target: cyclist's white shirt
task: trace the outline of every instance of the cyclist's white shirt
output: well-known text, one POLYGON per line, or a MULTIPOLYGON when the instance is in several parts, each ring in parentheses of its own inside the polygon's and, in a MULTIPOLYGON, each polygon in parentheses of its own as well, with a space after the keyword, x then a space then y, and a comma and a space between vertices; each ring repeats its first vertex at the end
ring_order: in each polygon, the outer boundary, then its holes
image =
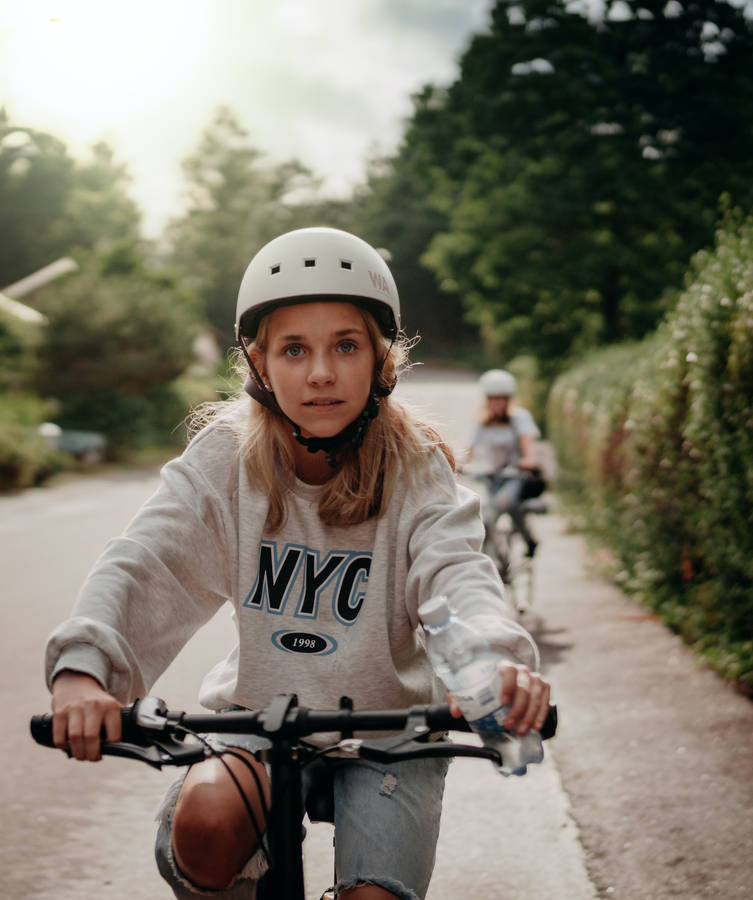
POLYGON ((250 708, 265 706, 276 693, 297 693, 300 704, 331 709, 344 694, 362 708, 399 707, 444 699, 445 692, 431 671, 418 625, 417 606, 435 594, 446 594, 461 617, 477 623, 503 654, 537 668, 537 651, 530 635, 511 619, 497 571, 480 549, 483 533, 477 494, 457 484, 442 452, 434 451, 425 472, 399 479, 385 515, 353 527, 324 526, 316 513, 319 488, 296 481, 287 500, 287 523, 277 535, 266 530, 267 500, 262 491, 249 483, 233 431, 216 423, 205 428, 179 457, 162 468, 161 484, 120 537, 111 540, 81 589, 72 617, 53 632, 47 645, 46 668, 48 683, 62 667, 92 674, 123 704, 145 695, 192 635, 227 601, 233 605, 239 640, 233 651, 204 677, 199 701, 212 710, 235 704, 250 708))
POLYGON ((521 456, 518 438, 521 435, 530 435, 536 438, 540 437, 540 432, 530 412, 522 407, 517 407, 509 413, 512 424, 505 425, 497 424, 486 426, 479 424, 474 431, 470 442, 474 459, 485 464, 489 472, 500 471, 506 467, 515 465, 521 456))

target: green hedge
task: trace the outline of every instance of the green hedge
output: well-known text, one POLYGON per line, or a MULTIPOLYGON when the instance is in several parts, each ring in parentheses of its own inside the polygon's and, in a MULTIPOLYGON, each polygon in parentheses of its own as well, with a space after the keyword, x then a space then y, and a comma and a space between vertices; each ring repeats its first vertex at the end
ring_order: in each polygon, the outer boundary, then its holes
POLYGON ((573 505, 578 494, 588 503, 577 508, 588 528, 598 531, 613 547, 622 567, 617 577, 624 589, 651 607, 726 676, 753 691, 753 222, 730 213, 718 234, 716 247, 695 256, 683 294, 656 334, 640 344, 611 347, 592 356, 554 382, 547 409, 548 434, 557 448, 561 472, 559 487, 573 505))
POLYGON ((50 448, 39 432, 39 426, 50 412, 49 406, 36 397, 18 393, 0 393, 0 491, 8 491, 39 484, 66 467, 65 456, 50 448))
POLYGON ((0 392, 25 390, 30 378, 33 366, 33 361, 41 341, 41 330, 38 324, 22 321, 0 307, 0 392))

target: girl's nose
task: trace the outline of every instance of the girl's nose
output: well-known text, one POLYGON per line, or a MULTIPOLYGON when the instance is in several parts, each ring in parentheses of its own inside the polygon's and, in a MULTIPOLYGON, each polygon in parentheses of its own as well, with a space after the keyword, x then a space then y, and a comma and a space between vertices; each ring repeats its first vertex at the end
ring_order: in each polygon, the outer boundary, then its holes
POLYGON ((313 356, 308 376, 308 382, 313 385, 326 384, 334 382, 335 378, 334 370, 325 354, 317 354, 313 356))

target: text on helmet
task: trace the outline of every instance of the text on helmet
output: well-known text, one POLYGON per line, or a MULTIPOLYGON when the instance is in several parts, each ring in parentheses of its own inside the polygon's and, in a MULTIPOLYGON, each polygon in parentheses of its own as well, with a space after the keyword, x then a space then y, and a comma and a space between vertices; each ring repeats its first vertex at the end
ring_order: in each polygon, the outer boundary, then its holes
POLYGON ((381 274, 368 270, 368 273, 374 288, 387 294, 390 294, 389 286, 386 278, 381 274))

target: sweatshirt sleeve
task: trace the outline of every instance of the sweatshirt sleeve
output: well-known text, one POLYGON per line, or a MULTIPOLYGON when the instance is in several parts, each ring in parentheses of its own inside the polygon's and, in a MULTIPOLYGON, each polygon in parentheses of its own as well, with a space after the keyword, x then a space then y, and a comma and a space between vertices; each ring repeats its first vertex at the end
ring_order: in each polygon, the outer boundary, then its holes
POLYGON ((513 411, 512 418, 515 424, 515 428, 519 435, 530 435, 538 439, 541 435, 540 431, 531 413, 526 408, 520 407, 513 411))
POLYGON ((444 595, 458 616, 482 631, 500 655, 536 670, 539 666, 538 648, 530 634, 514 620, 512 609, 505 596, 501 580, 491 560, 481 550, 485 530, 480 513, 480 498, 475 492, 458 483, 442 454, 437 452, 434 456, 429 477, 417 491, 411 513, 409 546, 410 562, 406 595, 412 624, 418 628, 417 606, 434 596, 444 595))
POLYGON ((211 425, 190 444, 184 454, 163 467, 160 486, 131 522, 123 535, 109 542, 81 589, 71 618, 59 626, 48 639, 44 664, 48 687, 59 670, 66 668, 92 675, 123 704, 145 694, 201 624, 205 624, 232 594, 233 559, 237 552, 237 534, 231 494, 234 442, 231 434, 219 434, 211 425))

